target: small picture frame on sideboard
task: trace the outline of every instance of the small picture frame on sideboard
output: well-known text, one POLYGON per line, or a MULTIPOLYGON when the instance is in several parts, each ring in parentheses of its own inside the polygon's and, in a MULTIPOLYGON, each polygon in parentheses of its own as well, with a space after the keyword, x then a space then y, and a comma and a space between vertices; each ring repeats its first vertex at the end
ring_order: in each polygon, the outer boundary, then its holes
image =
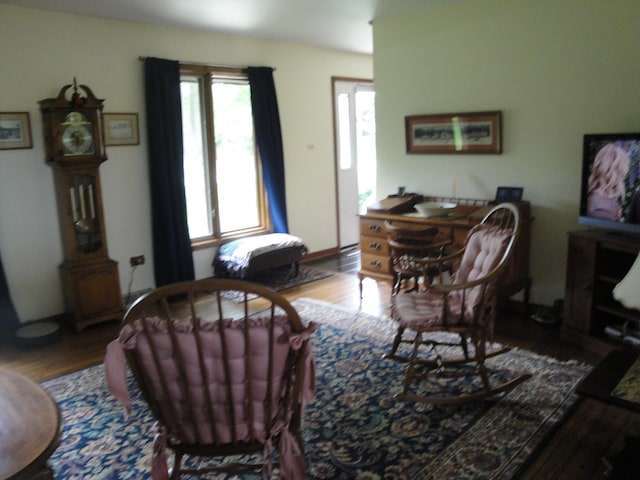
POLYGON ((522 200, 523 192, 523 187, 514 187, 498 186, 496 192, 495 203, 506 202, 518 202, 522 200))

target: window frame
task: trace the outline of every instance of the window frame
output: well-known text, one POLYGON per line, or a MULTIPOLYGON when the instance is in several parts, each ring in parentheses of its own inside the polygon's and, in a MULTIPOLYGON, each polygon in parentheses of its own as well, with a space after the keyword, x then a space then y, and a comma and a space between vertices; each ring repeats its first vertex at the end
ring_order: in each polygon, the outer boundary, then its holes
POLYGON ((203 133, 208 174, 207 183, 208 194, 211 207, 212 235, 190 238, 192 248, 196 250, 218 245, 228 240, 257 234, 271 232, 272 226, 268 210, 267 197, 260 158, 257 148, 254 130, 254 148, 256 175, 257 183, 256 187, 258 202, 258 226, 221 233, 218 211, 218 195, 216 185, 216 164, 215 127, 213 109, 213 98, 211 90, 211 86, 215 80, 228 80, 248 84, 248 77, 245 69, 240 68, 185 64, 180 64, 180 74, 181 82, 184 77, 197 78, 199 81, 203 115, 203 133))

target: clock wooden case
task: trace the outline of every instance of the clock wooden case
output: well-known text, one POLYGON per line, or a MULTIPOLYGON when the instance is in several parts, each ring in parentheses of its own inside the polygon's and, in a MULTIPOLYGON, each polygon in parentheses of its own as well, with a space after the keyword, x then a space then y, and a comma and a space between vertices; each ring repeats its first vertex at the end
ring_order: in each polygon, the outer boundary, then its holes
POLYGON ((104 147, 102 123, 103 100, 96 98, 90 88, 84 85, 77 86, 74 79, 74 84, 63 85, 57 97, 39 101, 43 121, 46 155, 46 163, 52 167, 63 248, 64 260, 60 267, 66 308, 77 332, 92 324, 122 318, 122 300, 117 262, 109 259, 105 232, 99 167, 107 158, 104 147))

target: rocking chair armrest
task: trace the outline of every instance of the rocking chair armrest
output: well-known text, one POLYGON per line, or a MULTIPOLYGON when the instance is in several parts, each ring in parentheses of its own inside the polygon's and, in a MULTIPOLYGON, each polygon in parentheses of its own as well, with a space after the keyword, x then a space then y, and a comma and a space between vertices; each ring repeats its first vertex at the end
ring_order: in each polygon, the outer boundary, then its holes
POLYGON ((470 281, 462 283, 442 284, 435 284, 430 286, 428 289, 443 293, 449 293, 455 291, 459 291, 472 288, 480 285, 487 284, 494 280, 495 277, 500 274, 502 269, 498 266, 486 275, 480 278, 470 281))
POLYGON ((445 247, 449 246, 453 244, 453 240, 449 239, 445 239, 433 243, 432 246, 433 249, 441 249, 445 247))
POLYGON ((391 238, 387 239, 388 245, 392 248, 398 249, 406 252, 414 251, 418 252, 425 251, 435 251, 443 248, 451 244, 453 242, 450 240, 444 240, 436 241, 428 243, 416 243, 414 244, 401 242, 391 238))
MULTIPOLYGON (((450 254, 437 257, 432 257, 418 258, 414 259, 417 268, 425 271, 428 269, 435 269, 442 271, 451 270, 451 265, 461 258, 464 252, 464 248, 450 254), (442 266, 446 266, 447 268, 442 269, 442 266)), ((441 248, 451 244, 451 242, 447 241, 442 243, 441 248)))

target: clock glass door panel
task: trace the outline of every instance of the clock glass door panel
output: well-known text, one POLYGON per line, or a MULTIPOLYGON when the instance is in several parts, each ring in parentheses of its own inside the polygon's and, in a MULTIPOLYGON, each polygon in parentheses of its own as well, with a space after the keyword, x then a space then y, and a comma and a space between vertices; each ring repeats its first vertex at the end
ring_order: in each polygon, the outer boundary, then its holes
POLYGON ((91 253, 99 250, 102 246, 101 226, 99 221, 100 217, 97 212, 97 207, 95 178, 90 175, 75 175, 71 181, 70 194, 72 216, 75 230, 77 249, 83 253, 91 253))

